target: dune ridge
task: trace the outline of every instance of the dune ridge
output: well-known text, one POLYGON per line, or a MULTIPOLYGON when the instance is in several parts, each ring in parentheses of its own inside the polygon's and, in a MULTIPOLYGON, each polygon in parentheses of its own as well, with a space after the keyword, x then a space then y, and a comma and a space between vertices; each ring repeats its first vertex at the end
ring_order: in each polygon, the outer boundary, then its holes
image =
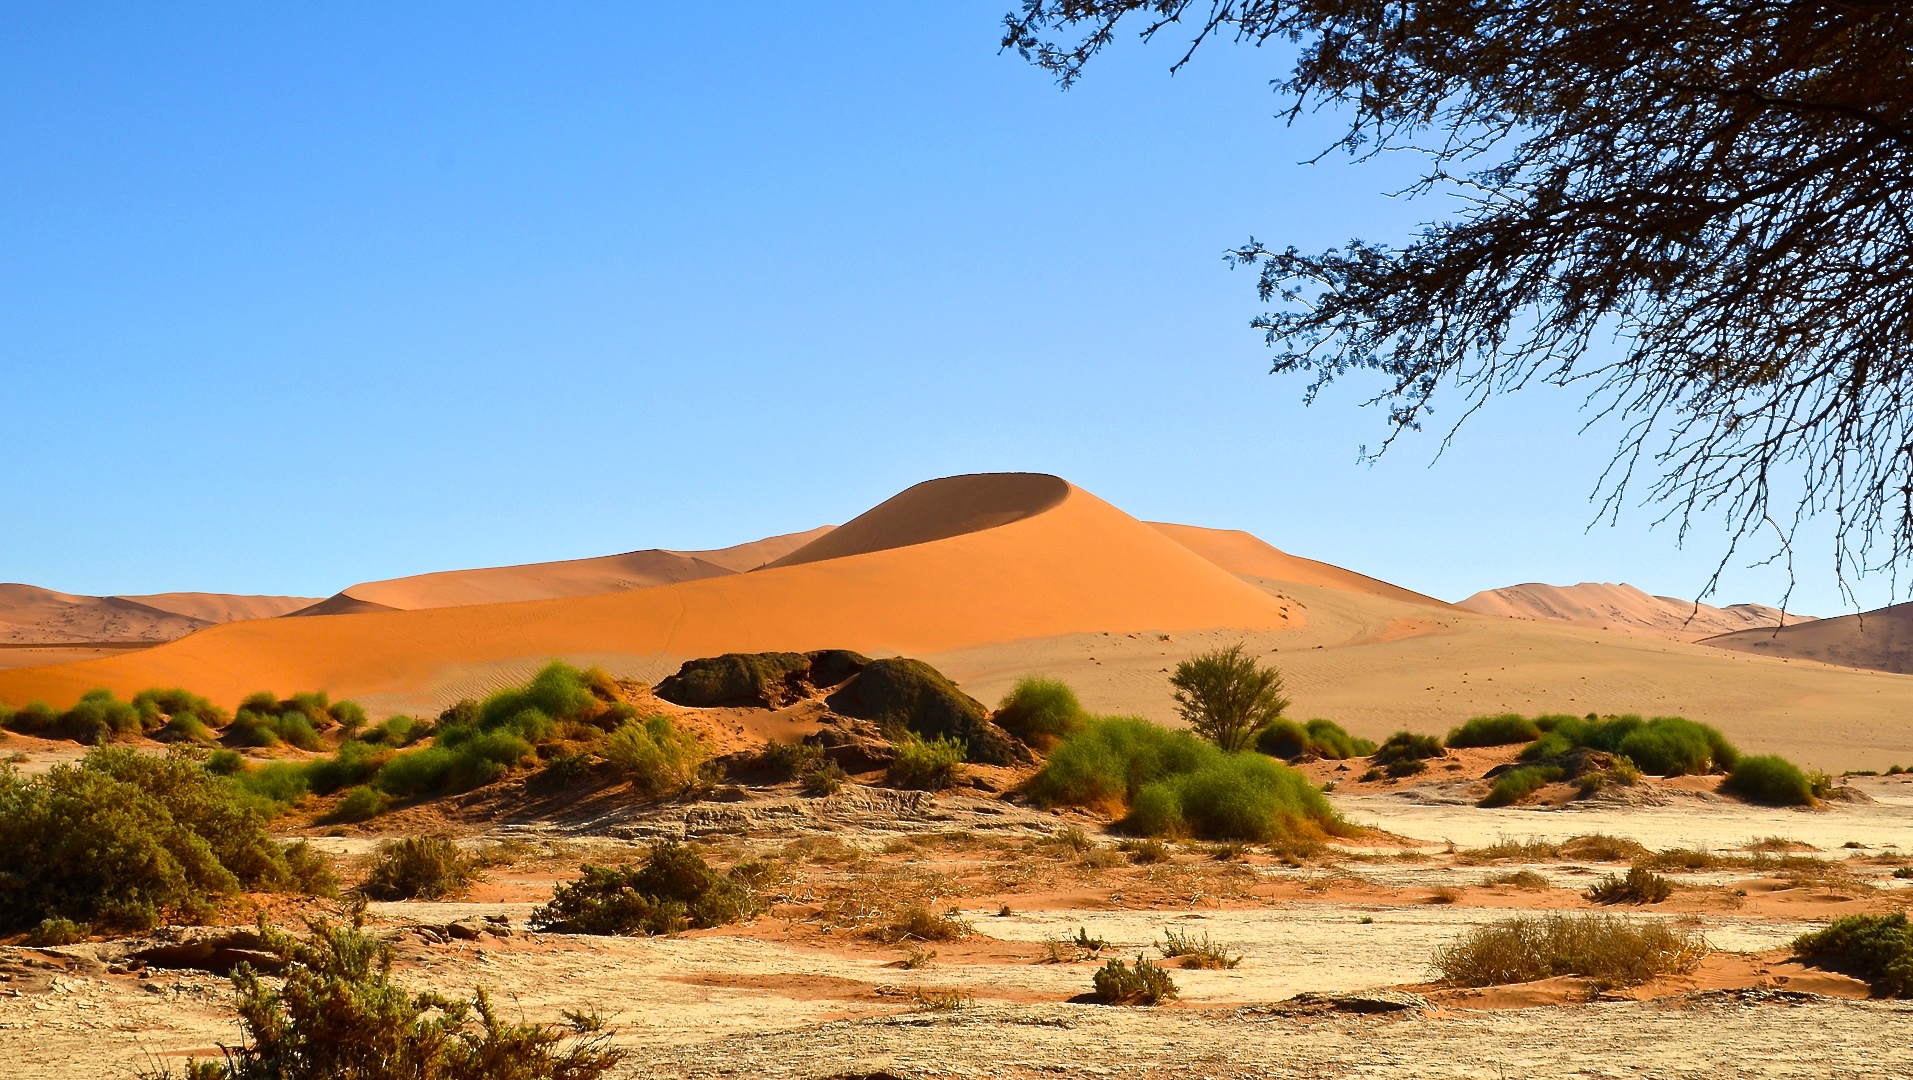
POLYGON ((1629 584, 1583 582, 1572 587, 1530 583, 1479 592, 1457 603, 1455 607, 1485 615, 1624 630, 1688 642, 1732 632, 1780 625, 1783 619, 1789 623, 1812 621, 1807 617, 1756 604, 1738 604, 1718 607, 1670 597, 1655 596, 1629 584))
POLYGON ((1905 603, 1862 613, 1790 624, 1781 627, 1744 630, 1703 639, 1700 644, 1777 658, 1811 660, 1844 667, 1901 674, 1913 674, 1913 603, 1905 603))
POLYGON ((1375 596, 1440 609, 1452 608, 1447 602, 1330 564, 1289 554, 1245 531, 1216 529, 1160 522, 1147 522, 1152 527, 1234 574, 1244 577, 1270 579, 1375 596))
POLYGON ((746 572, 789 553, 831 532, 831 526, 818 528, 709 551, 642 550, 608 556, 498 567, 438 572, 355 584, 326 599, 289 614, 307 616, 436 608, 582 596, 658 586, 746 572))
POLYGON ((149 685, 187 685, 227 703, 255 690, 325 689, 338 696, 413 694, 424 698, 454 670, 548 656, 688 657, 738 651, 850 648, 873 654, 925 654, 997 642, 1093 631, 1140 632, 1223 626, 1269 631, 1303 622, 1291 604, 1241 580, 1170 538, 1061 479, 1015 474, 1000 480, 987 475, 930 482, 859 518, 849 546, 876 549, 800 560, 757 570, 591 596, 225 624, 149 651, 81 663, 0 672, 0 700, 68 702, 93 685, 128 693, 149 685), (1009 522, 949 534, 955 524, 983 521, 1006 514, 1009 522), (946 534, 894 547, 891 540, 946 534))
POLYGON ((175 640, 211 625, 247 619, 268 618, 311 604, 311 598, 200 593, 170 593, 139 596, 93 596, 65 593, 26 584, 0 583, 0 643, 19 645, 46 645, 92 643, 162 642, 175 640))

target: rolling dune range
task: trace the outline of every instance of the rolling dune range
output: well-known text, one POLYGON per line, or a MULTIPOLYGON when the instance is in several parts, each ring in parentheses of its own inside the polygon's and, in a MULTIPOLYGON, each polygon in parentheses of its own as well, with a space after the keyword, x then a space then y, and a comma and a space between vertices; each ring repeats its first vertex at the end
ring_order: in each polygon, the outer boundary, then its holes
MULTIPOLYGON (((1180 658, 1241 639, 1286 671, 1296 715, 1329 717, 1373 738, 1403 727, 1439 731, 1469 716, 1493 711, 1677 713, 1716 724, 1748 749, 1780 752, 1822 768, 1875 768, 1913 761, 1913 677, 1714 648, 1650 632, 1624 633, 1566 619, 1527 619, 1475 612, 1329 564, 1290 555, 1246 533, 1141 522, 1063 480, 1034 473, 951 477, 916 486, 839 528, 783 537, 721 552, 665 552, 712 566, 707 576, 582 595, 222 624, 157 648, 80 663, 0 671, 0 700, 67 702, 94 685, 129 693, 148 685, 188 685, 229 704, 252 690, 324 689, 381 711, 425 712, 521 678, 553 655, 653 681, 694 655, 835 647, 924 657, 989 702, 1023 674, 1044 673, 1070 680, 1091 707, 1174 721, 1166 674, 1180 658)), ((540 565, 537 575, 471 572, 407 579, 408 603, 458 602, 500 587, 600 587, 617 575, 614 558, 540 565)), ((356 585, 339 596, 382 595, 356 585)))

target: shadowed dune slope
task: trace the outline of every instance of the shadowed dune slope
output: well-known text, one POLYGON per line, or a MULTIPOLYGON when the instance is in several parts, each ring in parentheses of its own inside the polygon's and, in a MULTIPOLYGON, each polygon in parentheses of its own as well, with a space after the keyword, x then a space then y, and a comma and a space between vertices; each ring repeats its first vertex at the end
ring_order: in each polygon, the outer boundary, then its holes
POLYGON ((1001 526, 1044 512, 1062 503, 1072 489, 1067 482, 1042 473, 970 474, 917 484, 831 532, 770 563, 770 567, 783 567, 912 546, 1001 526))
POLYGON ((235 623, 133 655, 67 665, 0 672, 0 700, 70 702, 91 686, 107 686, 125 694, 150 685, 185 685, 227 704, 254 690, 326 689, 336 695, 426 694, 460 669, 548 656, 691 657, 737 651, 839 648, 918 655, 1003 641, 1094 631, 1137 632, 1223 626, 1274 631, 1301 621, 1283 600, 1254 587, 1101 500, 1052 477, 1043 485, 1013 474, 994 492, 991 477, 960 477, 921 486, 858 520, 869 537, 919 536, 948 530, 950 520, 1023 509, 1007 524, 841 557, 601 595, 512 603, 235 623), (1045 507, 1017 501, 1039 486, 1060 494, 1045 507), (945 483, 956 513, 948 513, 937 489, 945 483), (935 519, 925 524, 909 520, 920 513, 935 519))
POLYGON ((1913 603, 1905 603, 1869 612, 1787 625, 1780 628, 1746 630, 1704 639, 1700 644, 1772 657, 1812 660, 1846 667, 1913 675, 1913 603))
MULTIPOLYGON (((1641 632, 1674 640, 1693 641, 1724 633, 1779 625, 1783 614, 1777 609, 1752 603, 1717 607, 1674 598, 1650 595, 1632 585, 1586 582, 1567 587, 1530 583, 1476 593, 1454 606, 1480 614, 1641 632)), ((1786 614, 1788 623, 1809 621, 1809 617, 1786 614)))
POLYGON ((1288 554, 1247 532, 1149 521, 1149 525, 1235 575, 1271 579, 1387 598, 1417 605, 1446 609, 1451 606, 1444 601, 1329 564, 1288 554))
POLYGON ((161 642, 174 640, 216 623, 268 617, 311 604, 310 598, 245 596, 199 593, 175 593, 146 596, 92 596, 68 594, 29 585, 0 583, 0 644, 39 644, 93 642, 161 642))
POLYGON ((717 550, 685 552, 651 549, 609 556, 502 567, 439 572, 357 584, 292 615, 307 616, 450 607, 592 595, 659 586, 744 572, 787 554, 832 531, 829 526, 717 550))

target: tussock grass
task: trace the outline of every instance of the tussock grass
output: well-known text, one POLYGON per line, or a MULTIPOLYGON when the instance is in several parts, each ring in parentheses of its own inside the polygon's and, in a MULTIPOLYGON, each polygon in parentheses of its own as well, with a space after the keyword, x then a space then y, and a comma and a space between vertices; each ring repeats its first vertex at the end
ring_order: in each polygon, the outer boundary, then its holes
POLYGON ((1194 934, 1182 934, 1171 928, 1164 931, 1164 941, 1157 947, 1166 959, 1177 959, 1182 967, 1192 969, 1232 969, 1238 966, 1242 959, 1241 953, 1232 953, 1230 946, 1213 941, 1205 931, 1199 939, 1194 934))
POLYGON ((1538 917, 1520 916, 1469 930, 1456 941, 1437 949, 1432 961, 1442 980, 1454 986, 1486 986, 1519 983, 1566 975, 1586 976, 1608 986, 1638 985, 1658 976, 1692 971, 1708 951, 1703 937, 1660 921, 1636 921, 1608 915, 1551 915, 1538 917))
POLYGON ((1530 869, 1506 873, 1490 875, 1484 878, 1481 883, 1485 887, 1504 886, 1526 890, 1545 890, 1551 888, 1550 881, 1543 875, 1530 869))
POLYGON ((996 724, 1031 746, 1045 751, 1083 729, 1089 719, 1070 687, 1061 681, 1032 676, 1021 679, 1003 699, 993 719, 996 724))
POLYGON ((908 730, 899 732, 891 745, 893 757, 887 772, 887 780, 897 787, 931 790, 942 790, 952 787, 961 779, 967 751, 962 741, 940 736, 928 741, 908 730))
POLYGON ((1445 756, 1446 752, 1438 738, 1404 730, 1395 733, 1385 740, 1369 758, 1375 766, 1383 767, 1445 756))
POLYGON ((551 902, 534 910, 530 919, 534 929, 551 932, 604 935, 657 935, 727 924, 756 913, 762 905, 754 885, 773 876, 763 864, 744 863, 720 875, 697 852, 681 844, 666 841, 654 845, 641 868, 583 865, 579 879, 556 886, 551 902))
POLYGON ((1497 778, 1488 795, 1478 805, 1489 808, 1511 805, 1519 802, 1564 776, 1564 769, 1551 766, 1526 766, 1511 770, 1497 778))
POLYGON ((953 910, 940 914, 921 904, 913 904, 904 909, 894 920, 873 930, 871 935, 887 942, 915 941, 926 942, 952 942, 962 940, 974 932, 974 927, 953 910))
POLYGON ((642 721, 627 719, 598 743, 598 752, 638 790, 651 797, 661 797, 682 791, 694 778, 700 765, 709 758, 709 746, 694 733, 678 730, 667 717, 658 716, 642 721))
POLYGON ((1450 749, 1496 746, 1531 742, 1541 737, 1541 729, 1531 720, 1514 712, 1496 715, 1472 718, 1449 732, 1444 744, 1450 749))
POLYGON ((1669 880, 1642 867, 1637 866, 1630 869, 1624 878, 1609 873, 1586 890, 1586 896, 1592 902, 1606 905, 1625 904, 1641 905, 1664 902, 1672 896, 1673 886, 1669 880))
POLYGON ((1529 761, 1555 757, 1583 747, 1625 756, 1642 771, 1658 775, 1702 775, 1732 767, 1739 757, 1737 750, 1714 728, 1678 717, 1658 717, 1645 721, 1639 715, 1628 714, 1600 719, 1549 718, 1546 724, 1537 723, 1545 733, 1519 755, 1529 761))
POLYGON ((1140 865, 1149 865, 1172 861, 1173 853, 1167 845, 1156 839, 1129 840, 1119 843, 1118 850, 1129 856, 1131 862, 1140 865))
POLYGON ((1315 718, 1299 724, 1290 720, 1277 718, 1255 734, 1254 749, 1269 756, 1290 760, 1313 758, 1340 760, 1366 756, 1375 752, 1375 744, 1368 740, 1352 737, 1339 725, 1327 719, 1315 718))
POLYGON ((1776 755, 1756 755, 1737 760, 1722 786, 1724 790, 1753 802, 1779 806, 1809 806, 1815 803, 1813 785, 1806 773, 1785 759, 1776 755))
POLYGON ((406 837, 381 844, 371 860, 359 891, 372 899, 389 901, 418 899, 439 900, 463 896, 481 875, 478 862, 446 836, 406 837))

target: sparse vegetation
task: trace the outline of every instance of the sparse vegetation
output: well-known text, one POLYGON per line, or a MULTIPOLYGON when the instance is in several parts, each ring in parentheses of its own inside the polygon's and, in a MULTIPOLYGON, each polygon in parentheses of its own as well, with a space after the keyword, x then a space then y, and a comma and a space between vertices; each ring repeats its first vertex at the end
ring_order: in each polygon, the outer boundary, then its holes
POLYGON ((1249 749, 1257 732, 1279 718, 1290 703, 1282 694, 1283 679, 1276 667, 1263 665, 1239 643, 1226 649, 1212 651, 1179 663, 1171 679, 1179 712, 1192 731, 1230 753, 1249 749))
POLYGON ((1609 873, 1586 890, 1586 896, 1592 902, 1606 905, 1625 904, 1643 905, 1664 902, 1672 896, 1673 886, 1669 879, 1636 865, 1623 878, 1609 873))
POLYGON ((1372 741, 1354 738, 1332 721, 1316 718, 1301 724, 1279 717, 1256 733, 1254 744, 1256 750, 1269 756, 1292 760, 1312 757, 1333 760, 1343 760, 1372 754, 1376 748, 1372 741))
POLYGON ((1852 974, 1867 981, 1876 995, 1886 997, 1913 997, 1913 929, 1904 911, 1885 915, 1857 915, 1836 919, 1825 929, 1801 935, 1792 944, 1794 953, 1817 965, 1852 974))
POLYGON ((695 777, 698 768, 709 756, 708 746, 694 733, 679 731, 668 718, 657 716, 642 721, 628 719, 598 742, 597 749, 612 766, 629 779, 634 788, 651 797, 660 797, 681 791, 695 777))
POLYGON ((1129 856, 1130 861, 1138 865, 1150 865, 1172 861, 1173 855, 1168 845, 1157 839, 1125 840, 1118 845, 1118 850, 1129 856))
POLYGON ((1002 728, 1031 746, 1045 751, 1082 730, 1087 722, 1087 715, 1070 687, 1061 681, 1032 676, 1020 680, 1002 701, 993 719, 1002 728))
POLYGON ((1193 969, 1234 969, 1242 959, 1241 953, 1232 953, 1228 946, 1213 941, 1206 932, 1199 938, 1192 934, 1182 934, 1171 928, 1164 931, 1164 941, 1158 948, 1166 959, 1178 959, 1182 967, 1193 969))
POLYGON ((269 747, 283 743, 308 751, 322 750, 326 744, 320 732, 342 726, 348 736, 365 725, 365 715, 358 705, 349 701, 331 702, 325 692, 299 693, 281 701, 268 692, 258 692, 241 703, 225 733, 226 740, 238 745, 269 747))
POLYGON ((439 900, 462 896, 481 875, 477 861, 445 836, 403 838, 381 844, 372 859, 365 879, 358 889, 372 899, 389 901, 418 899, 439 900))
POLYGON ((806 794, 816 797, 823 797, 833 795, 840 791, 849 776, 841 765, 834 761, 826 761, 823 765, 804 774, 801 781, 802 789, 806 794))
POLYGON ((824 754, 821 746, 801 741, 786 743, 769 740, 758 754, 757 763, 764 770, 787 780, 795 780, 821 766, 824 760, 824 754))
POLYGON ((1738 751, 1714 728, 1678 717, 1658 717, 1647 721, 1636 715, 1629 714, 1598 719, 1548 717, 1536 722, 1545 734, 1521 752, 1521 759, 1531 761, 1557 757, 1582 747, 1624 756, 1643 772, 1659 775, 1704 775, 1720 769, 1730 769, 1738 759, 1738 751))
POLYGON ((826 699, 830 708, 841 715, 873 721, 896 743, 906 731, 923 740, 947 740, 963 745, 968 762, 1006 766, 1032 761, 1029 749, 989 721, 987 710, 928 664, 918 660, 895 658, 873 661, 826 699))
POLYGON ((1723 785, 1723 789, 1750 801, 1771 805, 1811 805, 1815 802, 1812 782, 1805 773, 1786 759, 1775 755, 1755 755, 1738 760, 1723 785))
POLYGON ((942 790, 954 786, 961 777, 967 749, 961 741, 940 736, 928 742, 913 732, 905 730, 898 733, 891 746, 893 757, 888 769, 887 781, 898 787, 932 790, 942 790))
MULTIPOLYGON (((412 1076, 421 1080, 596 1080, 622 1061, 625 1052, 607 1045, 602 1036, 552 1026, 504 1022, 481 987, 468 1002, 433 993, 412 994, 391 981, 392 948, 366 932, 357 918, 349 926, 309 920, 310 940, 303 941, 261 924, 264 947, 287 965, 283 984, 269 984, 244 964, 232 977, 245 1036, 239 1046, 226 1049, 224 1062, 189 1062, 185 1080, 335 1080, 342 1077, 412 1076)), ((146 1075, 154 1080, 171 1075, 164 1070, 146 1075)))
POLYGON ((1503 886, 1526 890, 1544 890, 1551 887, 1547 878, 1538 872, 1531 870, 1523 870, 1513 872, 1490 875, 1482 880, 1481 884, 1488 887, 1503 886))
POLYGON ((1152 1006, 1179 996, 1178 989, 1167 970, 1138 954, 1133 968, 1119 958, 1112 958, 1094 974, 1092 982, 1098 1000, 1105 1004, 1130 1004, 1152 1006))
POLYGON ((0 890, 0 933, 24 930, 54 918, 106 929, 145 929, 170 920, 196 921, 212 916, 219 901, 243 890, 328 892, 331 885, 324 863, 300 848, 296 857, 266 834, 264 815, 229 784, 180 750, 165 756, 143 755, 123 746, 93 749, 79 765, 60 765, 39 776, 24 778, 0 766, 0 851, 6 852, 0 890))
POLYGON ((974 932, 974 928, 955 911, 939 913, 922 904, 914 904, 907 907, 898 917, 873 931, 874 936, 888 942, 912 941, 929 942, 951 942, 961 940, 974 932))
POLYGON ((1519 916, 1467 931, 1457 941, 1437 949, 1432 962, 1443 980, 1455 986, 1485 986, 1518 983, 1566 975, 1585 976, 1607 986, 1637 985, 1660 975, 1693 971, 1708 950, 1700 934, 1658 920, 1638 922, 1610 915, 1519 916))
POLYGON ((1449 732, 1444 744, 1450 749, 1496 746, 1531 742, 1541 737, 1541 731, 1532 720, 1518 714, 1507 713, 1472 718, 1449 732))
POLYGON ((1549 784, 1562 779, 1564 772, 1561 768, 1552 766, 1527 766, 1511 770, 1497 778, 1489 793, 1479 804, 1484 807, 1499 807, 1517 803, 1549 784))
POLYGON ((556 886, 551 902, 533 911, 530 922, 536 930, 565 933, 608 935, 657 935, 726 924, 756 912, 757 900, 748 883, 761 868, 744 863, 725 876, 712 869, 698 853, 685 845, 666 841, 653 846, 642 868, 584 865, 579 879, 556 886))
POLYGON ((1375 766, 1387 767, 1407 762, 1418 762, 1425 759, 1442 757, 1447 753, 1437 737, 1405 731, 1397 732, 1384 741, 1369 758, 1375 766))

